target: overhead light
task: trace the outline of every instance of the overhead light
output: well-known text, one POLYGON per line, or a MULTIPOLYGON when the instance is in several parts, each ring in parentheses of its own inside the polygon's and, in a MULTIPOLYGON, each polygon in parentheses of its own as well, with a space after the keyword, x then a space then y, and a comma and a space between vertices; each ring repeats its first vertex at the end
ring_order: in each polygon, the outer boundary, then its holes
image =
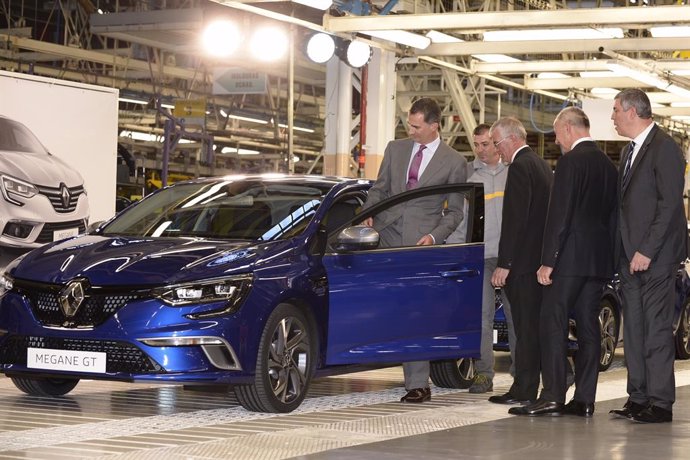
POLYGON ((296 3, 297 3, 317 9, 322 10, 326 10, 330 8, 333 4, 333 0, 291 0, 296 3))
POLYGON ((662 27, 652 27, 649 29, 651 34, 654 38, 669 38, 686 37, 690 37, 690 26, 664 26, 662 27))
POLYGON ((485 31, 483 34, 484 41, 522 41, 543 40, 547 41, 560 40, 599 39, 606 38, 623 38, 624 34, 622 28, 575 28, 571 29, 534 29, 485 31))
MULTIPOLYGON (((293 130, 298 131, 300 131, 310 133, 314 133, 315 131, 314 129, 293 125, 293 130)), ((278 126, 282 128, 288 128, 288 125, 279 122, 278 126)))
POLYGON ((211 23, 205 28, 202 34, 202 43, 204 48, 209 54, 220 57, 226 57, 232 55, 237 49, 241 41, 241 34, 236 24, 230 21, 224 20, 220 20, 211 23))
POLYGON ((540 79, 556 79, 569 78, 569 76, 565 74, 557 72, 542 72, 537 74, 537 78, 540 79))
POLYGON ((244 121, 262 124, 268 124, 268 121, 263 119, 257 118, 251 116, 247 116, 230 113, 227 117, 230 118, 244 121))
POLYGON ((260 154, 260 152, 255 150, 251 150, 245 149, 240 148, 240 149, 232 147, 223 147, 221 150, 220 154, 228 154, 235 153, 241 155, 256 155, 260 154))
POLYGON ((670 103, 671 108, 672 107, 685 108, 689 108, 690 106, 690 102, 674 102, 670 103))
POLYGON ((121 102, 128 102, 131 104, 133 104, 148 105, 149 101, 140 97, 132 96, 120 96, 116 99, 121 102))
POLYGON ((282 28, 274 26, 265 26, 260 28, 253 32, 249 46, 251 52, 253 56, 260 60, 269 62, 276 61, 283 58, 287 53, 289 39, 286 33, 282 28))
POLYGON ((675 84, 671 84, 666 87, 661 89, 667 90, 666 91, 687 99, 690 99, 690 90, 687 89, 679 86, 675 84))
POLYGON ((332 35, 324 33, 317 33, 310 36, 306 44, 306 53, 308 58, 313 62, 321 64, 330 60, 335 52, 335 41, 332 35))
POLYGON ((611 98, 620 92, 620 90, 614 88, 604 87, 597 87, 591 89, 590 92, 592 95, 596 95, 602 97, 611 97, 611 98))
POLYGON ((521 62, 521 60, 508 55, 498 54, 474 54, 473 57, 483 62, 494 63, 502 63, 517 62, 521 62))
POLYGON ((459 38, 435 30, 431 30, 425 34, 433 43, 456 43, 463 42, 463 40, 459 38))
POLYGON ((368 63, 372 54, 372 50, 369 44, 356 40, 351 41, 345 40, 336 45, 336 54, 345 62, 353 68, 360 68, 368 63))
POLYGON ((680 121, 690 121, 690 116, 686 115, 675 115, 671 116, 672 121, 673 120, 680 121))
POLYGON ((609 78, 616 77, 615 73, 611 71, 587 71, 583 72, 580 72, 579 74, 581 78, 609 78))
POLYGON ((629 77, 646 84, 671 93, 690 100, 690 90, 679 86, 676 84, 650 71, 633 68, 627 65, 622 64, 617 61, 610 61, 605 64, 609 69, 615 72, 629 77))
POLYGON ((402 30, 383 30, 379 31, 361 31, 361 33, 377 38, 394 42, 403 45, 420 49, 425 49, 430 45, 432 40, 426 36, 415 34, 411 32, 402 30))

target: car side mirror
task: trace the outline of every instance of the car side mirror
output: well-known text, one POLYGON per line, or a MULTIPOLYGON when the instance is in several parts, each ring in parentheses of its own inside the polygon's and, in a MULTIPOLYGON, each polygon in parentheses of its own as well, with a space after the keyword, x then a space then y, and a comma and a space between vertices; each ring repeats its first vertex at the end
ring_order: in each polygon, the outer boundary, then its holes
POLYGON ((92 234, 97 233, 98 228, 106 221, 98 221, 93 223, 89 224, 86 230, 86 234, 92 234))
POLYGON ((338 235, 336 241, 336 250, 341 251, 369 250, 378 248, 379 242, 379 234, 374 228, 362 225, 357 225, 343 229, 338 235))

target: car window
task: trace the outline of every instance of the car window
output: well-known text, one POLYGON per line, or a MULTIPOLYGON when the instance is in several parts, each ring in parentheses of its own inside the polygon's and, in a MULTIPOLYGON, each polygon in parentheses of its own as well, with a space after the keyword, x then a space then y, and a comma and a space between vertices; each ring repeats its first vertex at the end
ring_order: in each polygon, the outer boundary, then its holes
POLYGON ((34 153, 49 154, 35 135, 24 125, 11 119, 0 117, 0 150, 30 153, 34 153))
POLYGON ((101 233, 107 235, 166 237, 202 237, 218 239, 234 239, 268 241, 294 236, 304 230, 315 214, 327 189, 308 184, 302 185, 264 181, 219 181, 215 182, 178 184, 155 193, 115 219, 104 228, 101 233))

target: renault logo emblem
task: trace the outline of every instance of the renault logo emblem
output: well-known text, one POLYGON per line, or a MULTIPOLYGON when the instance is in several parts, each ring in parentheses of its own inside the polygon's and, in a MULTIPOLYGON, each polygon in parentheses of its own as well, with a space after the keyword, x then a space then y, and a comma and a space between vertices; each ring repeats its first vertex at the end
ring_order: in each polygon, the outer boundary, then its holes
POLYGON ((70 198, 71 198, 69 189, 68 188, 63 182, 61 185, 60 195, 62 204, 64 208, 68 208, 70 203, 70 198))
POLYGON ((74 317, 85 298, 85 290, 88 282, 84 279, 78 279, 70 282, 61 291, 59 295, 59 305, 64 315, 69 318, 74 317))

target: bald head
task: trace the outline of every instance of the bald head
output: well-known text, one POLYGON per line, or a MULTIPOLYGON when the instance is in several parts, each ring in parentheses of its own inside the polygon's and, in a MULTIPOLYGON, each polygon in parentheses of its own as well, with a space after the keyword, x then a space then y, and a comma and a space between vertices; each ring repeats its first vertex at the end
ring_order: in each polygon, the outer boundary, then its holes
POLYGON ((584 111, 577 107, 566 107, 557 115, 553 125, 556 138, 556 143, 560 146, 563 153, 566 153, 572 149, 574 143, 579 139, 586 137, 590 137, 590 123, 588 118, 584 111))

